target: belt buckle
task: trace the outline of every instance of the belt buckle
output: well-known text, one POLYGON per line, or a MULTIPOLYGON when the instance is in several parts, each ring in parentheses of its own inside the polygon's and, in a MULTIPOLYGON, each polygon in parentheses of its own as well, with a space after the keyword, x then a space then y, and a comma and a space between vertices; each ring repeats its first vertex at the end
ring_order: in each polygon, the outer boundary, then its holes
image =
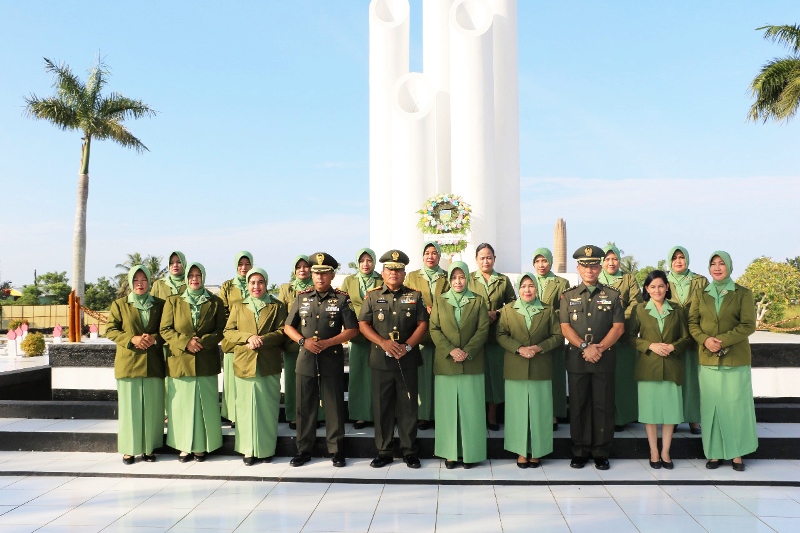
POLYGON ((398 342, 400 337, 400 335, 399 331, 391 331, 389 334, 389 339, 395 341, 393 342, 398 342))
POLYGON ((591 344, 593 341, 593 334, 589 333, 584 336, 584 340, 587 344, 591 344))

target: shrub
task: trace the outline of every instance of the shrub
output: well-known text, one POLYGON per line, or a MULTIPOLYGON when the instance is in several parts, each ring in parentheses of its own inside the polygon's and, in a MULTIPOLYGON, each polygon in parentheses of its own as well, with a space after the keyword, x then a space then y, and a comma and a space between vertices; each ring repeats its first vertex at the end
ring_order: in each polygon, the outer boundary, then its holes
POLYGON ((38 333, 29 333, 21 343, 21 347, 24 353, 29 357, 43 355, 46 347, 44 338, 42 334, 37 332, 38 333))
POLYGON ((27 319, 16 319, 10 321, 8 327, 9 331, 14 330, 21 326, 23 324, 28 322, 27 319))

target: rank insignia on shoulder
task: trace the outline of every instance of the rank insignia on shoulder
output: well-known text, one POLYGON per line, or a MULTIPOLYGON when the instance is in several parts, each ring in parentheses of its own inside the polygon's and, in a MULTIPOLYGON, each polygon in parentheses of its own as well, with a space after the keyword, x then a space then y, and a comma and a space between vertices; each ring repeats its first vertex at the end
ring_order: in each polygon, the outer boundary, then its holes
POLYGON ((577 288, 577 284, 576 286, 570 286, 563 290, 562 293, 563 294, 567 292, 577 288))
POLYGON ((299 292, 298 294, 305 294, 313 291, 314 289, 314 287, 310 287, 304 290, 299 292))
POLYGON ((381 286, 377 286, 368 290, 367 292, 372 292, 384 288, 381 286))
POLYGON ((339 289, 334 289, 334 292, 337 294, 348 296, 350 295, 345 291, 343 291, 339 289))

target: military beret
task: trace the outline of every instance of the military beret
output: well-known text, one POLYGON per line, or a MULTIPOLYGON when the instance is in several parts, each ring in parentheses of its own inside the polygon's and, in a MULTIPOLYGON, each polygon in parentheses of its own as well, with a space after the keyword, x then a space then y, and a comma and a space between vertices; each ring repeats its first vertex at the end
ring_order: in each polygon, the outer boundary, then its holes
POLYGON ((577 249, 573 255, 573 258, 576 259, 579 264, 584 265, 589 265, 600 264, 605 254, 601 247, 593 245, 586 245, 577 249))
POLYGON ((399 270, 404 269, 409 262, 409 257, 404 252, 394 249, 388 251, 381 256, 379 260, 383 264, 384 268, 395 270, 399 270))
POLYGON ((309 256, 312 272, 323 272, 334 271, 340 264, 330 255, 323 252, 318 252, 309 256))

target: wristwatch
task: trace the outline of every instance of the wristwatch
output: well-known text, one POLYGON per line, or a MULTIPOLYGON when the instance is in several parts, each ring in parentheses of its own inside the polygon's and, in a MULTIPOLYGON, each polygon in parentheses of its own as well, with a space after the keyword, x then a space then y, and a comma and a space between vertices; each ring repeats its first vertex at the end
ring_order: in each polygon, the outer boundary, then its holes
POLYGON ((412 347, 408 344, 405 345, 406 349, 405 347, 407 353, 409 353, 412 349, 412 347))
POLYGON ((304 337, 301 337, 297 342, 299 346, 303 346, 306 340, 304 337))
POLYGON ((589 344, 584 341, 579 345, 579 347, 582 351, 586 349, 587 348, 589 344))

